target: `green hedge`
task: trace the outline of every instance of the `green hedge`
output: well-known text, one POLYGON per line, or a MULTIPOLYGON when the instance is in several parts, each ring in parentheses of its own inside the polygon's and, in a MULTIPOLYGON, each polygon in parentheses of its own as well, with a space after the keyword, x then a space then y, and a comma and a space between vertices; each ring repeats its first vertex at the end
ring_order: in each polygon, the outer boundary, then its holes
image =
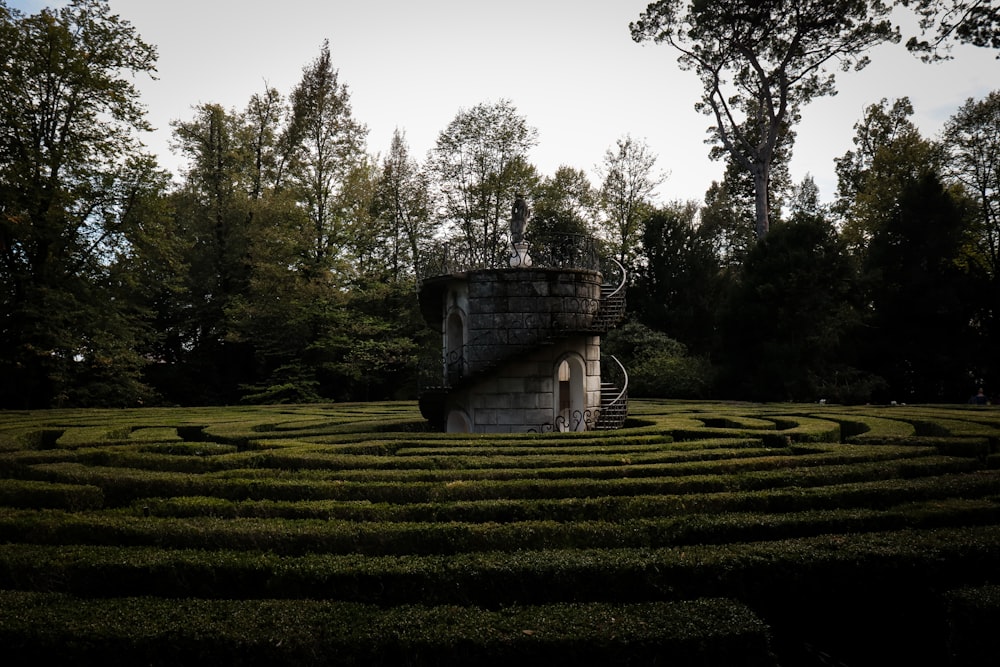
MULTIPOLYGON (((49 652, 80 662, 303 664, 446 664, 539 662, 562 664, 567 651, 579 663, 624 661, 672 663, 683 653, 646 654, 638 629, 622 651, 587 643, 587 617, 612 607, 647 624, 661 620, 657 605, 702 598, 738 600, 772 628, 778 664, 814 664, 817 657, 854 665, 899 662, 944 664, 945 591, 996 581, 1000 535, 1000 414, 992 409, 968 410, 920 406, 873 407, 636 401, 630 428, 613 433, 488 435, 422 432, 413 403, 164 410, 44 411, 0 414, 0 586, 12 591, 0 594, 0 647, 20 646, 24 662, 44 663, 49 652), (537 623, 517 622, 516 641, 496 645, 488 632, 508 622, 496 614, 529 608, 578 632, 557 648, 539 642, 537 623), (16 590, 73 593, 80 598, 37 597, 16 590), (813 663, 800 654, 809 644, 813 663)), ((972 646, 973 615, 993 612, 957 595, 949 604, 953 653, 972 646)), ((700 661, 716 646, 707 635, 727 637, 725 613, 696 633, 700 661)), ((657 628, 656 644, 677 647, 673 640, 657 628)))
POLYGON ((16 479, 0 479, 0 506, 4 507, 45 509, 50 508, 80 511, 102 508, 104 502, 103 493, 99 487, 92 485, 68 484, 16 479))
POLYGON ((766 625, 742 604, 725 599, 702 599, 682 602, 621 605, 594 603, 518 606, 489 611, 478 607, 409 605, 386 609, 370 605, 326 601, 157 599, 145 598, 80 599, 61 595, 0 591, 0 637, 5 665, 34 667, 38 664, 107 665, 112 664, 266 666, 354 665, 360 666, 489 666, 573 664, 702 666, 708 664, 762 667, 773 664, 766 625))
POLYGON ((988 581, 1000 560, 1000 533, 994 526, 826 535, 797 539, 717 545, 690 545, 659 549, 555 549, 535 551, 457 553, 452 555, 369 556, 361 554, 280 556, 271 552, 64 545, 0 544, 0 588, 56 591, 85 596, 149 596, 225 598, 326 598, 388 605, 413 603, 498 605, 503 604, 536 604, 580 600, 625 602, 700 597, 731 597, 771 605, 782 599, 799 598, 805 590, 825 591, 834 580, 840 593, 851 590, 865 596, 888 586, 906 587, 910 592, 942 590, 971 581, 988 581))
POLYGON ((138 498, 190 495, 215 496, 228 499, 311 500, 360 500, 402 503, 515 498, 552 498, 719 492, 795 486, 816 486, 901 477, 905 478, 977 470, 981 465, 972 459, 938 456, 884 461, 872 460, 871 453, 859 451, 853 464, 845 462, 851 454, 843 454, 700 462, 660 466, 657 477, 640 467, 621 467, 610 480, 576 476, 568 479, 544 479, 537 475, 525 478, 465 480, 459 470, 452 478, 439 481, 345 481, 336 474, 310 476, 306 470, 295 473, 264 469, 238 470, 202 475, 90 466, 74 463, 38 464, 20 474, 40 481, 100 486, 109 506, 127 505, 138 498))
POLYGON ((340 520, 362 522, 442 522, 505 523, 515 521, 550 520, 562 522, 615 520, 666 517, 697 513, 743 512, 798 512, 828 509, 887 508, 903 503, 954 498, 997 498, 1000 481, 994 472, 982 471, 977 473, 881 480, 814 487, 797 487, 698 494, 614 496, 555 499, 512 499, 401 504, 327 500, 313 501, 230 500, 212 497, 143 498, 134 502, 127 511, 137 515, 147 513, 164 517, 274 518, 340 520))
POLYGON ((408 554, 450 554, 478 551, 509 551, 525 549, 647 547, 655 548, 685 544, 710 544, 781 539, 837 532, 871 532, 904 528, 1000 524, 1000 505, 988 500, 951 499, 909 503, 888 509, 846 508, 768 514, 755 512, 698 513, 688 512, 669 517, 563 521, 549 519, 501 523, 419 522, 358 522, 317 519, 293 519, 161 518, 115 514, 77 514, 47 511, 0 512, 0 537, 8 541, 41 544, 77 544, 249 550, 267 550, 287 556, 311 553, 408 554))

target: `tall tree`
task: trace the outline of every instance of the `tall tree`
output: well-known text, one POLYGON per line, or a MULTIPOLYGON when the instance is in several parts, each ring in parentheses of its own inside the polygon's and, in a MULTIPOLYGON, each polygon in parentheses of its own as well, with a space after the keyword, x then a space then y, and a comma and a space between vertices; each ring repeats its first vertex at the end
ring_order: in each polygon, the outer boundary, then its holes
POLYGON ((444 131, 440 133, 429 157, 429 168, 434 177, 444 223, 451 227, 454 239, 468 260, 476 264, 489 265, 502 258, 504 237, 512 203, 517 195, 531 192, 537 179, 534 169, 528 160, 528 152, 537 142, 537 130, 529 125, 510 100, 501 100, 496 103, 481 103, 468 110, 461 110, 444 131))
POLYGON ((633 268, 641 239, 641 222, 653 211, 655 190, 667 177, 655 171, 656 156, 645 142, 627 135, 617 140, 615 147, 607 149, 602 162, 597 169, 602 181, 599 194, 599 206, 603 216, 601 223, 604 228, 606 238, 619 262, 628 269, 633 268))
MULTIPOLYGON (((738 206, 741 212, 740 218, 747 220, 751 237, 755 235, 757 194, 753 174, 722 145, 714 145, 710 150, 709 157, 713 160, 723 160, 725 164, 723 182, 733 204, 738 206)), ((772 155, 768 180, 768 212, 769 226, 780 220, 783 207, 792 187, 789 166, 796 133, 788 127, 792 123, 785 123, 778 135, 772 155)), ((753 140, 759 133, 759 129, 751 126, 746 129, 746 136, 753 140)))
POLYGON ((896 214, 896 207, 903 191, 908 185, 929 173, 940 174, 942 159, 941 146, 923 138, 909 117, 914 112, 908 98, 900 98, 890 105, 885 99, 866 108, 862 120, 855 125, 854 149, 835 160, 838 177, 838 192, 834 210, 841 217, 843 234, 850 247, 857 253, 863 253, 871 237, 896 214))
POLYGON ((554 234, 566 234, 589 235, 593 233, 592 227, 597 203, 597 194, 584 171, 561 164, 552 176, 542 179, 534 193, 533 200, 534 207, 529 234, 529 238, 538 238, 554 234))
POLYGON ((728 397, 758 400, 867 400, 870 384, 859 380, 861 374, 847 363, 851 356, 851 331, 859 322, 860 304, 854 265, 831 222, 819 216, 801 215, 775 227, 766 238, 752 247, 720 312, 720 346, 713 357, 722 367, 720 394, 728 397))
POLYGON ((34 407, 68 403, 132 404, 142 396, 139 374, 143 362, 132 343, 139 323, 112 287, 114 259, 128 252, 128 232, 140 223, 138 213, 163 180, 152 160, 144 155, 136 132, 149 129, 133 77, 155 72, 156 50, 141 39, 132 26, 112 13, 106 0, 73 0, 62 7, 27 16, 0 2, 0 168, 0 404, 34 407))
POLYGON ((178 368, 188 381, 179 381, 175 390, 204 402, 234 401, 238 396, 235 386, 250 379, 252 364, 248 362, 249 346, 237 343, 232 336, 231 308, 248 294, 251 276, 251 228, 258 202, 253 196, 257 175, 253 168, 254 154, 240 113, 210 103, 196 106, 193 119, 173 122, 174 147, 189 160, 182 185, 171 195, 179 232, 188 243, 189 250, 186 254, 186 304, 180 311, 175 325, 183 345, 178 368))
POLYGON ((947 178, 962 185, 973 204, 972 238, 975 245, 973 270, 984 273, 978 297, 978 314, 970 324, 979 331, 982 347, 979 357, 983 365, 977 372, 982 380, 990 380, 995 388, 1000 381, 1000 361, 992 352, 1000 342, 1000 92, 994 91, 981 100, 968 99, 946 123, 942 135, 942 143, 947 154, 944 171, 947 178))
POLYGON ((684 69, 693 69, 702 80, 703 94, 695 108, 715 119, 711 134, 753 178, 755 194, 755 221, 757 237, 762 239, 769 230, 769 185, 775 148, 784 129, 793 125, 803 105, 817 97, 834 93, 834 74, 828 71, 828 63, 837 63, 843 70, 863 68, 868 62, 865 52, 877 44, 899 38, 887 17, 891 6, 879 0, 762 0, 751 4, 742 0, 699 1, 662 0, 652 3, 631 26, 633 40, 669 44, 680 52, 679 62, 684 69))
POLYGON ((337 198, 351 171, 363 161, 367 128, 353 118, 348 88, 338 81, 338 71, 333 67, 328 43, 324 42, 319 56, 303 69, 302 78, 290 95, 291 115, 284 140, 292 151, 290 174, 311 223, 314 243, 312 254, 313 270, 317 274, 335 264, 345 243, 345 221, 337 204, 337 198))
POLYGON ((375 199, 376 214, 383 224, 384 247, 388 255, 386 259, 393 280, 399 282, 406 277, 415 278, 419 273, 422 248, 432 236, 430 208, 430 187, 428 175, 410 155, 404 132, 396 128, 393 135, 389 150, 382 163, 376 186, 375 199))
POLYGON ((699 209, 696 202, 671 202, 655 211, 643 221, 641 259, 635 282, 628 295, 631 308, 643 324, 665 333, 698 353, 708 353, 713 339, 714 319, 721 284, 719 263, 710 238, 702 234, 695 223, 699 209))
POLYGON ((725 179, 721 182, 713 182, 705 194, 705 204, 700 213, 699 234, 709 242, 720 265, 725 269, 733 268, 740 265, 755 242, 755 237, 752 211, 748 212, 741 197, 731 192, 731 184, 725 179))
POLYGON ((977 388, 973 385, 982 360, 975 358, 982 349, 978 344, 976 328, 969 326, 974 321, 979 289, 968 257, 970 217, 960 194, 945 188, 935 173, 924 172, 905 182, 884 224, 874 231, 864 259, 864 274, 869 310, 862 347, 867 357, 866 366, 886 379, 892 393, 884 398, 913 402, 948 402, 965 400, 977 388))
POLYGON ((819 188, 811 174, 807 173, 799 184, 793 186, 789 200, 789 211, 792 218, 807 216, 826 216, 829 208, 821 203, 819 188))
POLYGON ((993 278, 1000 279, 1000 92, 994 91, 978 102, 970 97, 945 124, 942 137, 947 157, 944 174, 963 185, 968 194, 976 201, 980 252, 993 278))

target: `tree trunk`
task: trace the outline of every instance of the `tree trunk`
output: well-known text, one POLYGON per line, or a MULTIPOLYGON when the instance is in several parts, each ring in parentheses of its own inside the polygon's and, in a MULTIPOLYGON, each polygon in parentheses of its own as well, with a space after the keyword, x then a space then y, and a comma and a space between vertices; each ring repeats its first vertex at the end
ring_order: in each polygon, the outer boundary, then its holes
POLYGON ((769 177, 767 165, 754 164, 752 170, 755 195, 755 224, 757 237, 758 241, 762 240, 769 231, 769 208, 768 185, 769 177))

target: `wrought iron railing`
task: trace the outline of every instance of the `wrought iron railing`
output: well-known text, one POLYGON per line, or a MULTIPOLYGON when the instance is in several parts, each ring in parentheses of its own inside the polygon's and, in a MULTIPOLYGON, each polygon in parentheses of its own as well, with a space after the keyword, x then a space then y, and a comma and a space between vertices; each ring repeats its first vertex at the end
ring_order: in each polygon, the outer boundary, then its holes
POLYGON ((628 414, 628 374, 621 362, 613 355, 605 355, 602 359, 602 399, 599 417, 596 421, 594 428, 598 430, 614 430, 623 426, 628 414))
POLYGON ((494 246, 474 246, 461 242, 444 243, 428 251, 421 261, 421 279, 475 270, 519 267, 569 269, 601 271, 601 262, 598 241, 590 235, 551 233, 526 236, 527 252, 523 255, 517 252, 507 236, 503 236, 494 246))
POLYGON ((602 279, 600 307, 591 325, 592 330, 602 333, 607 331, 615 326, 624 318, 626 306, 626 288, 628 276, 624 266, 614 258, 605 257, 601 267, 602 279))

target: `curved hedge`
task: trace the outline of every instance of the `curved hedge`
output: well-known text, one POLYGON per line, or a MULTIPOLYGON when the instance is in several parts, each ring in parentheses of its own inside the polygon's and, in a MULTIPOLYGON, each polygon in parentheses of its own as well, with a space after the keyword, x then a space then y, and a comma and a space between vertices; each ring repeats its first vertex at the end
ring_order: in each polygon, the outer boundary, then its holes
POLYGON ((419 665, 511 664, 823 664, 970 664, 987 649, 975 632, 974 610, 991 609, 1000 554, 1000 414, 993 408, 929 406, 862 407, 634 401, 628 428, 610 433, 487 436, 430 433, 412 403, 0 413, 0 637, 6 665, 72 659, 76 664, 419 665))

